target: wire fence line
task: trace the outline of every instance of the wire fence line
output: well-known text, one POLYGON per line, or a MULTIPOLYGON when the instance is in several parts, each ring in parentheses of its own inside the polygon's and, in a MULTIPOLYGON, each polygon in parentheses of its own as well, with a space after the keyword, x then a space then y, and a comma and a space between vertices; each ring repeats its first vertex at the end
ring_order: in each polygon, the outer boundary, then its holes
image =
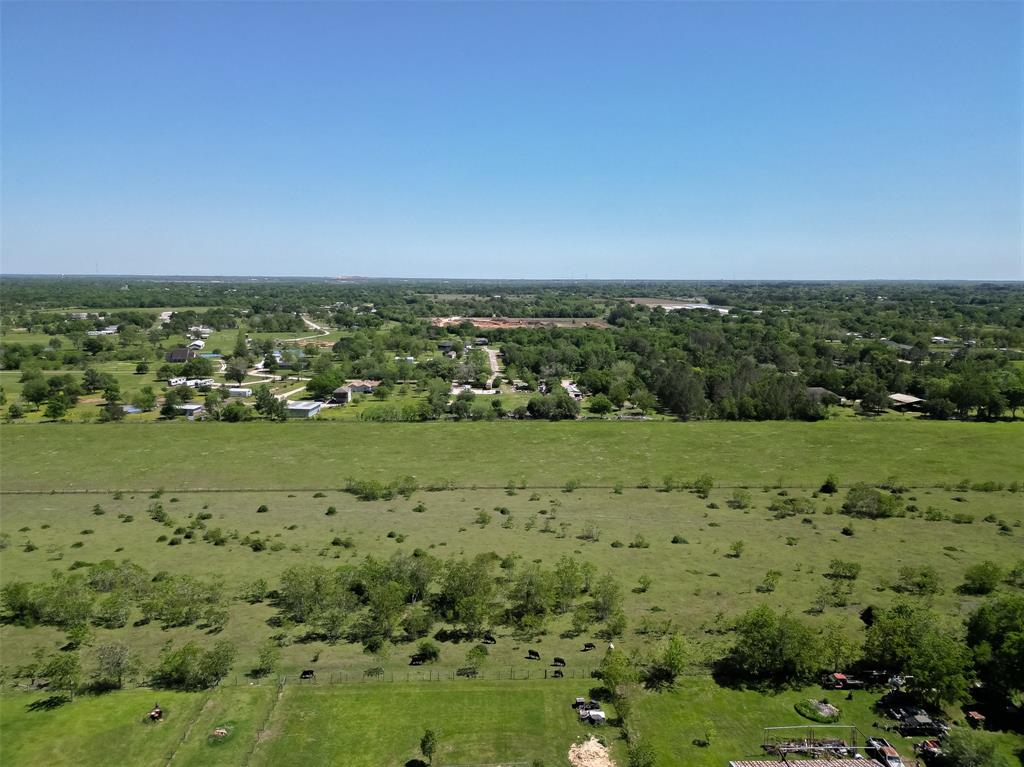
POLYGON ((317 686, 351 684, 365 684, 363 685, 415 682, 463 681, 469 684, 475 681, 519 681, 549 679, 594 680, 596 668, 524 668, 508 667, 476 671, 470 674, 458 669, 389 671, 378 673, 370 673, 359 671, 344 671, 322 672, 311 678, 303 679, 300 674, 274 675, 257 678, 236 674, 221 680, 220 686, 269 686, 282 687, 290 685, 307 686, 317 686))
MULTIPOLYGON (((116 493, 133 494, 246 493, 349 492, 339 486, 303 486, 299 487, 255 487, 105 488, 25 489, 0 489, 0 495, 111 495, 116 493)), ((821 483, 801 484, 775 481, 770 483, 715 483, 712 489, 790 489, 815 491, 819 489, 821 483)), ((574 490, 651 490, 661 493, 681 493, 690 492, 686 487, 680 487, 668 490, 656 485, 647 486, 616 484, 591 484, 581 483, 574 486, 574 490)), ((508 485, 473 483, 446 485, 442 487, 420 487, 413 491, 426 493, 482 490, 493 491, 508 491, 508 485)), ((533 484, 515 487, 516 493, 534 490, 569 492, 564 484, 533 484)), ((900 486, 910 489, 957 489, 952 483, 912 484, 900 482, 900 486)))

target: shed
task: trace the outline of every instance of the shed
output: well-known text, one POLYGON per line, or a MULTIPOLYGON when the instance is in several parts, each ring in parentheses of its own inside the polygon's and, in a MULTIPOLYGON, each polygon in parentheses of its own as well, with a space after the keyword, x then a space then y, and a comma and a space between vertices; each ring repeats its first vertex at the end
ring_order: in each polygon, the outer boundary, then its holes
POLYGON ((177 412, 186 416, 186 419, 193 420, 204 412, 204 407, 202 404, 192 403, 188 403, 176 406, 177 412))
POLYGON ((906 411, 907 410, 919 410, 925 402, 925 400, 908 394, 897 393, 895 394, 890 394, 888 398, 890 403, 890 407, 896 410, 906 411))
POLYGON ((322 402, 307 400, 286 401, 286 408, 287 416, 291 418, 312 418, 318 415, 322 406, 322 402))
POLYGON ((345 404, 349 402, 351 397, 351 389, 347 386, 340 386, 333 391, 331 399, 333 403, 341 404, 345 404))

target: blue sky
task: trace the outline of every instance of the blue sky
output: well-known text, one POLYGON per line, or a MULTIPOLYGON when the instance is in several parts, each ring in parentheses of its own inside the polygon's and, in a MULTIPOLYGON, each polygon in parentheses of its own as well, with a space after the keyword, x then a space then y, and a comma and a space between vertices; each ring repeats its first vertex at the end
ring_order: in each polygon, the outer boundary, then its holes
POLYGON ((7 3, 2 4, 2 272, 613 278, 929 278, 1022 279, 1022 130, 1024 7, 1018 3, 287 3, 7 3))

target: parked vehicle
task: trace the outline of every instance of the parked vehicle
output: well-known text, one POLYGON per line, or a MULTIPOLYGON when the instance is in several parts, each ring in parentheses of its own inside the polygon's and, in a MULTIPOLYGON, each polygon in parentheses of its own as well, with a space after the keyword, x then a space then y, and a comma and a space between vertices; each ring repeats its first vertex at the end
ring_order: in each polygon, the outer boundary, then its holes
POLYGON ((901 757, 895 748, 886 739, 875 737, 869 737, 866 741, 868 754, 885 767, 904 767, 901 757))

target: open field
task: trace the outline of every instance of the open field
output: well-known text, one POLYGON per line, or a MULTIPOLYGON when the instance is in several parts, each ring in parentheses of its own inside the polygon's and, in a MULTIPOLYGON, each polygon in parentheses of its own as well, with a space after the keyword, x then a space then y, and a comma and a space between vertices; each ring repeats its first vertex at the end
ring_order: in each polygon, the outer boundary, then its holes
MULTIPOLYGON (((148 570, 221 579, 229 596, 259 576, 275 587, 282 571, 296 564, 341 565, 421 549, 441 559, 495 552, 552 567, 563 554, 612 574, 629 591, 643 574, 654 579, 648 593, 628 593, 624 605, 629 628, 616 644, 628 652, 656 650, 665 627, 685 637, 690 671, 674 693, 641 693, 631 722, 659 751, 659 765, 720 766, 728 759, 757 756, 763 726, 802 723, 792 704, 811 691, 768 694, 719 688, 703 672, 731 641, 728 626, 741 612, 762 603, 791 611, 813 626, 840 616, 853 637, 863 638, 859 610, 895 600, 891 585, 902 566, 934 565, 943 589, 933 600, 934 610, 953 626, 979 602, 955 591, 967 566, 988 559, 1007 565, 1019 559, 1024 512, 1020 494, 953 489, 960 480, 1009 482, 1021 478, 1024 430, 1018 425, 843 418, 817 423, 469 423, 415 424, 315 423, 0 426, 3 528, 10 544, 0 552, 0 581, 42 581, 79 563, 128 558, 148 570), (830 471, 843 485, 895 475, 909 487, 906 501, 946 516, 931 522, 919 514, 873 522, 835 514, 843 496, 811 495, 830 471), (239 534, 217 548, 196 536, 172 547, 157 537, 171 532, 146 514, 152 488, 167 488, 159 500, 176 526, 209 512, 208 526, 239 534), (366 503, 340 490, 348 477, 390 480, 410 473, 425 487, 451 481, 459 487, 366 503), (863 567, 847 607, 809 612, 834 558, 857 560, 863 567), (659 489, 667 476, 686 481, 710 473, 718 485, 705 500, 687 491, 659 489), (813 502, 815 513, 776 519, 770 503, 797 496, 813 502), (735 484, 752 488, 749 509, 728 508, 735 484), (757 593, 768 569, 782 573, 774 593, 757 593), (716 722, 711 746, 696 746, 707 720, 716 722), (257 553, 239 539, 260 536, 269 546, 257 553), (726 555, 737 540, 746 544, 739 558, 726 555), (572 478, 585 485, 571 493, 561 487, 572 478), (578 538, 588 527, 597 531, 597 541, 578 538), (952 514, 969 514, 971 523, 954 524, 952 514), (508 480, 527 485, 508 493, 508 480)), ((442 745, 435 765, 492 764, 504 759, 560 765, 572 740, 584 733, 568 704, 576 694, 586 694, 601 653, 580 653, 583 641, 601 641, 592 634, 568 637, 570 615, 555 616, 532 644, 502 626, 481 669, 482 679, 452 681, 471 644, 442 640, 437 663, 410 667, 413 642, 397 642, 385 656, 367 656, 360 645, 306 637, 302 625, 289 629, 278 670, 289 679, 280 696, 272 678, 254 686, 246 676, 279 613, 271 603, 231 599, 225 628, 216 634, 194 625, 163 630, 156 622, 113 630, 93 627, 92 645, 80 652, 87 671, 94 666, 94 647, 115 639, 126 643, 151 667, 165 642, 229 640, 239 652, 231 675, 214 691, 187 694, 139 689, 81 698, 53 709, 31 705, 46 694, 7 691, 0 696, 0 756, 6 764, 283 765, 317 763, 402 766, 417 756, 417 740, 427 726, 438 731, 442 745), (567 680, 544 679, 548 661, 557 654, 568 659, 567 680), (155 728, 140 721, 156 699, 170 714, 155 728), (314 666, 321 680, 315 687, 295 684, 297 671, 314 666), (367 668, 380 664, 388 681, 360 683, 367 668), (208 737, 220 725, 230 729, 223 741, 208 737), (525 659, 528 646, 542 653, 541 663, 525 659)), ((7 674, 30 661, 35 648, 55 649, 65 642, 62 631, 0 624, 3 669, 7 674)), ((840 707, 866 734, 880 717, 869 708, 877 696, 861 692, 840 707)), ((992 733, 1007 756, 1024 750, 1024 737, 992 733)), ((621 765, 626 754, 617 729, 605 728, 621 765)))
MULTIPOLYGON (((0 755, 5 763, 84 767, 118 764, 187 766, 212 765, 266 767, 331 763, 355 767, 400 767, 419 757, 418 738, 426 728, 434 729, 440 739, 436 765, 492 764, 501 760, 528 764, 539 758, 547 765, 561 765, 571 742, 594 731, 607 740, 620 764, 625 764, 625 748, 616 729, 580 726, 569 704, 576 695, 587 695, 587 686, 567 680, 495 682, 494 681, 287 685, 280 695, 274 685, 225 687, 206 693, 160 693, 158 700, 168 714, 165 722, 154 726, 140 721, 155 699, 153 691, 129 691, 88 698, 50 710, 30 710, 40 695, 16 694, 0 695, 0 755), (210 736, 215 727, 226 727, 230 734, 221 741, 210 736)), ((722 767, 729 759, 760 758, 763 726, 808 725, 792 708, 798 700, 822 694, 815 687, 770 695, 719 688, 706 678, 686 676, 675 691, 645 695, 633 715, 637 729, 655 745, 661 767, 722 767), (705 736, 705 722, 713 722, 716 730, 708 747, 692 744, 705 736)), ((881 717, 872 709, 873 695, 858 692, 853 701, 836 700, 842 712, 841 724, 855 724, 864 736, 882 734, 909 757, 913 741, 872 726, 881 717)), ((1008 758, 1024 749, 1024 738, 998 733, 987 734, 1008 758)))
POLYGON ((0 426, 4 491, 167 488, 186 489, 330 488, 340 486, 347 477, 389 479, 412 474, 423 485, 452 481, 461 486, 503 486, 512 479, 533 486, 560 486, 573 478, 585 485, 636 485, 645 479, 656 486, 668 475, 683 481, 707 472, 721 485, 780 485, 817 487, 829 472, 837 472, 843 485, 859 481, 879 481, 893 474, 906 484, 921 486, 954 483, 964 478, 1010 482, 1024 475, 1024 430, 1019 423, 969 423, 910 420, 877 422, 840 418, 816 423, 770 422, 616 423, 612 422, 514 423, 335 424, 319 423, 186 423, 90 425, 70 424, 0 426))
MULTIPOLYGON (((688 492, 626 489, 619 495, 608 490, 540 491, 463 490, 415 493, 410 499, 364 502, 332 489, 317 498, 310 492, 228 492, 165 494, 160 500, 175 525, 185 525, 199 513, 209 513, 208 527, 265 538, 269 548, 258 553, 237 539, 216 547, 196 537, 168 546, 170 529, 148 518, 148 493, 126 493, 122 499, 92 494, 36 494, 3 496, 3 529, 12 544, 0 554, 3 580, 45 581, 55 568, 66 572, 73 563, 129 558, 149 570, 222 578, 230 595, 260 576, 275 586, 282 570, 300 564, 358 564, 368 555, 382 558, 421 549, 441 559, 486 553, 519 554, 550 569, 563 554, 590 563, 632 589, 641 574, 654 578, 649 593, 630 595, 625 601, 632 646, 649 647, 658 640, 636 633, 647 623, 668 621, 692 643, 691 659, 696 665, 720 654, 730 638, 720 630, 742 612, 764 602, 799 614, 811 609, 832 558, 855 559, 864 566, 847 607, 806 618, 814 623, 838 614, 859 634, 858 612, 867 604, 885 605, 897 596, 888 587, 902 566, 932 564, 941 572, 943 590, 934 605, 952 623, 978 602, 954 592, 969 565, 988 559, 1007 564, 1021 558, 1019 537, 1024 534, 1024 509, 1019 494, 921 489, 910 494, 918 508, 972 515, 970 525, 912 517, 868 521, 831 513, 842 501, 824 496, 815 500, 816 514, 775 519, 768 506, 775 499, 809 495, 793 488, 754 492, 750 509, 728 509, 730 490, 715 490, 706 501, 688 492), (768 595, 756 591, 769 569, 781 571, 778 588, 768 595), (990 515, 1007 523, 1012 535, 1001 534, 996 524, 982 520, 990 515), (736 540, 746 543, 741 558, 726 556, 736 540), (597 542, 577 538, 590 527, 598 532, 597 542), (338 538, 352 540, 348 549, 331 544, 338 538), (487 525, 476 522, 481 511, 491 516, 487 525), (847 525, 855 530, 853 538, 840 534, 847 525), (639 535, 649 546, 631 547, 639 535), (674 534, 687 542, 671 544, 674 534)), ((303 640, 282 648, 282 671, 296 673, 316 655, 322 673, 358 675, 372 663, 358 645, 303 640)), ((272 606, 235 600, 222 636, 239 647, 238 674, 252 668, 259 645, 274 631, 266 623, 276 614, 272 606)), ((97 644, 118 637, 130 643, 147 662, 153 662, 166 639, 207 641, 205 629, 129 625, 120 630, 95 629, 97 644)), ((590 672, 599 658, 578 652, 586 637, 561 637, 571 622, 568 614, 554 619, 536 646, 546 659, 556 655, 570 659, 568 671, 590 672)), ((463 665, 467 646, 444 642, 439 662, 428 667, 409 668, 412 643, 396 645, 384 668, 398 675, 448 674, 463 665)), ((0 627, 4 664, 10 668, 29 661, 33 647, 58 640, 60 634, 50 628, 0 627)), ((501 631, 483 670, 543 673, 543 666, 524 660, 526 644, 501 631)))

